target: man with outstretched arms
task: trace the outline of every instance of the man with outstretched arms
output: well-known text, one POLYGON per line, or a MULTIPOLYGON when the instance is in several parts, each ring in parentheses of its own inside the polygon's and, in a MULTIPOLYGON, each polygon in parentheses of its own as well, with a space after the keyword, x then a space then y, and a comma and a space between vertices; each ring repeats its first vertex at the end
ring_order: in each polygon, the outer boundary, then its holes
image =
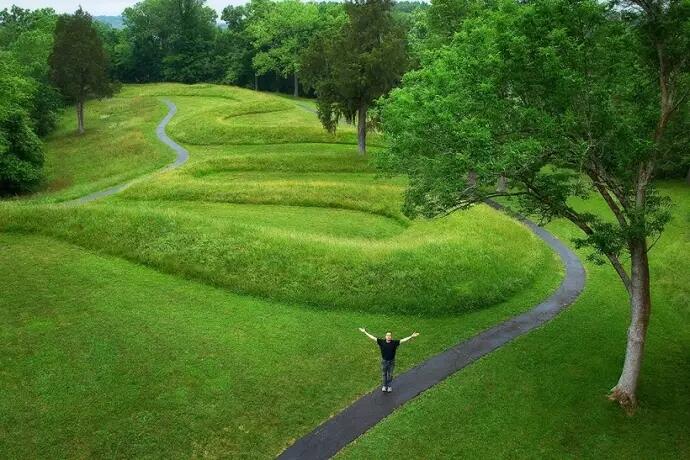
POLYGON ((359 331, 363 333, 369 338, 377 342, 380 349, 382 359, 381 363, 383 384, 382 389, 383 392, 391 392, 392 390, 391 384, 395 362, 396 351, 399 345, 412 339, 420 335, 416 332, 409 336, 399 340, 393 340, 392 334, 391 332, 387 332, 384 339, 376 337, 370 334, 363 328, 359 328, 359 331))

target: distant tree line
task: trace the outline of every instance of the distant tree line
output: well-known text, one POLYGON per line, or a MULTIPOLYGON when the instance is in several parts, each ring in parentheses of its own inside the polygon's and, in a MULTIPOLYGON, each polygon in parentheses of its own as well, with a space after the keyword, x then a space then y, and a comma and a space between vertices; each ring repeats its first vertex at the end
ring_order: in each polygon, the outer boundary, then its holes
MULTIPOLYGON (((202 0, 144 0, 123 11, 123 28, 119 30, 100 22, 98 27, 112 62, 112 77, 124 83, 170 81, 187 83, 210 82, 231 84, 264 90, 300 93, 300 59, 310 42, 325 31, 339 29, 347 20, 345 5, 339 2, 302 2, 298 0, 252 0, 244 5, 226 7, 219 15, 202 0)), ((393 6, 394 13, 401 23, 419 9, 428 8, 423 2, 402 2, 393 6)))
MULTIPOLYGON (((219 15, 202 0, 144 0, 124 10, 121 29, 95 20, 81 10, 72 15, 58 15, 51 9, 27 10, 16 7, 0 11, 0 87, 7 96, 0 100, 0 195, 27 192, 40 184, 42 159, 40 138, 54 128, 59 110, 67 103, 76 108, 78 132, 84 132, 84 103, 88 98, 109 96, 116 88, 114 83, 178 82, 187 83, 210 82, 317 97, 319 118, 326 129, 334 132, 341 118, 358 125, 360 152, 365 153, 367 129, 379 125, 380 98, 398 86, 405 73, 427 65, 456 41, 465 21, 495 7, 495 0, 434 0, 429 4, 417 1, 396 3, 391 0, 349 0, 344 2, 304 2, 297 0, 252 0, 241 6, 227 6, 219 15)), ((657 176, 689 176, 690 158, 686 154, 681 161, 659 163, 657 176)))

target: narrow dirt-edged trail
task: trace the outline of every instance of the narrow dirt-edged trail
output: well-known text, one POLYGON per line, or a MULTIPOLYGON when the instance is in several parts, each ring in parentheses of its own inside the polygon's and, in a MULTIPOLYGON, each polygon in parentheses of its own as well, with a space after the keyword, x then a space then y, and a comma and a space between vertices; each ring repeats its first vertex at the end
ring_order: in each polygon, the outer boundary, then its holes
MULTIPOLYGON (((546 323, 574 302, 584 288, 585 280, 585 270, 577 255, 550 233, 524 217, 513 215, 546 243, 558 254, 565 269, 565 277, 556 291, 548 298, 530 310, 505 321, 468 339, 425 361, 394 379, 394 392, 384 393, 377 389, 362 397, 333 417, 323 423, 310 433, 299 439, 279 455, 280 460, 313 460, 330 458, 398 408, 451 375, 510 341, 546 323)), ((487 203, 495 209, 505 210, 502 206, 494 202, 487 203)))
POLYGON ((169 100, 163 99, 169 110, 165 117, 161 120, 156 129, 156 133, 159 140, 167 145, 176 153, 176 157, 175 161, 152 173, 148 173, 124 183, 120 184, 71 200, 63 202, 63 204, 72 205, 77 205, 89 203, 115 194, 125 189, 144 178, 154 174, 159 173, 178 168, 188 160, 189 156, 189 152, 183 147, 175 142, 166 134, 165 129, 167 125, 176 113, 177 109, 175 104, 169 100))

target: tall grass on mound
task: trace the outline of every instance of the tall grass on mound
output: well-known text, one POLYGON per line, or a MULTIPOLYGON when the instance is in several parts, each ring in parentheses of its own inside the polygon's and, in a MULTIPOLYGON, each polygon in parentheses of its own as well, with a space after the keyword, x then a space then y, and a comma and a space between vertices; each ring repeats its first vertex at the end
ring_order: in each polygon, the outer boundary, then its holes
POLYGON ((200 177, 228 171, 273 171, 303 173, 316 172, 324 173, 329 172, 375 172, 367 157, 358 154, 354 146, 335 144, 285 144, 279 145, 244 146, 208 146, 191 148, 194 163, 185 168, 184 172, 195 177, 200 177))
POLYGON ((159 201, 165 200, 182 201, 203 201, 208 202, 286 205, 348 209, 368 212, 394 218, 402 222, 407 220, 400 212, 401 188, 385 183, 376 183, 372 178, 370 183, 349 183, 343 180, 309 181, 305 176, 272 180, 262 177, 253 179, 237 176, 232 180, 197 179, 181 174, 169 174, 154 181, 138 184, 120 195, 124 199, 159 201))
POLYGON ((367 159, 357 154, 353 146, 334 145, 294 144, 281 151, 281 146, 273 145, 262 147, 253 146, 196 148, 192 153, 201 157, 182 169, 132 187, 120 195, 121 199, 155 201, 200 201, 224 203, 265 204, 347 209, 367 212, 394 218, 403 223, 408 221, 400 212, 404 180, 377 179, 367 159))
POLYGON ((232 86, 220 85, 203 83, 195 84, 171 83, 151 83, 149 84, 128 84, 124 86, 121 95, 126 96, 163 97, 186 96, 221 98, 238 101, 252 97, 255 92, 250 90, 232 86))
MULTIPOLYGON (((288 100, 265 94, 248 91, 242 95, 241 100, 230 100, 226 98, 198 96, 192 97, 172 97, 180 109, 180 115, 171 121, 169 129, 170 135, 180 142, 192 145, 288 144, 293 143, 335 143, 356 144, 356 133, 353 126, 344 126, 335 134, 329 133, 323 129, 316 115, 288 100)), ((374 134, 370 140, 370 145, 381 145, 381 137, 374 134)))
POLYGON ((276 231, 287 235, 306 236, 312 239, 329 241, 333 238, 376 240, 390 238, 403 232, 409 223, 366 212, 348 210, 278 205, 260 205, 217 203, 190 201, 168 202, 148 202, 128 203, 129 206, 146 207, 160 207, 193 215, 199 218, 209 218, 220 222, 224 221, 245 226, 259 227, 264 230, 276 231))
POLYGON ((505 216, 487 208, 479 208, 459 216, 428 222, 416 222, 405 231, 389 239, 372 241, 308 235, 234 222, 223 219, 203 218, 175 210, 155 210, 148 207, 90 206, 78 208, 16 208, 0 217, 0 231, 42 233, 85 247, 144 263, 162 270, 226 287, 235 292, 328 308, 350 309, 360 311, 435 315, 456 313, 491 306, 528 287, 553 254, 526 229, 505 216))

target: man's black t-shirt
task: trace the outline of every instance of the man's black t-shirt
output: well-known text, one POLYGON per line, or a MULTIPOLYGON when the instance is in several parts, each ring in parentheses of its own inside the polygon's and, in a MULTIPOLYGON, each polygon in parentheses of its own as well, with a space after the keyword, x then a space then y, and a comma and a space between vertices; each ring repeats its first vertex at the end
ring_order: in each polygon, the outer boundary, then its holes
POLYGON ((400 343, 400 340, 392 340, 388 343, 385 339, 377 338, 377 343, 379 346, 381 351, 381 355, 384 360, 394 360, 395 358, 396 350, 400 343))

